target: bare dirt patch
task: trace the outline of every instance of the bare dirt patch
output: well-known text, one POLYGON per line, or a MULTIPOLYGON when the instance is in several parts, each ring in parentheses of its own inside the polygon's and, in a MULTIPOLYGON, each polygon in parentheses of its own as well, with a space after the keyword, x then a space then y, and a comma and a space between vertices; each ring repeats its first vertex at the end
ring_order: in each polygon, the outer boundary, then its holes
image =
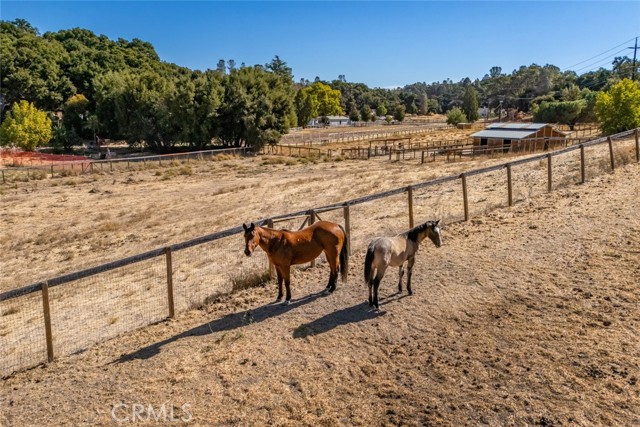
MULTIPOLYGON (((328 277, 327 265, 294 270, 294 303, 287 307, 271 304, 276 294, 274 285, 242 291, 219 302, 180 314, 175 321, 164 322, 106 341, 78 354, 4 380, 0 397, 0 422, 10 426, 75 425, 117 425, 113 417, 130 418, 132 404, 159 406, 171 401, 179 418, 188 415, 179 408, 188 403, 189 425, 420 425, 449 426, 472 425, 640 425, 640 319, 638 315, 640 272, 640 169, 634 164, 589 179, 587 185, 566 184, 546 197, 532 181, 521 186, 516 207, 475 211, 472 222, 449 224, 443 230, 446 245, 439 249, 426 245, 419 253, 414 272, 414 297, 394 294, 396 275, 388 273, 381 288, 383 312, 371 313, 364 304, 367 292, 362 280, 363 244, 355 245, 349 282, 327 297, 318 296, 328 277)), ((376 161, 260 166, 261 157, 247 161, 233 159, 190 175, 177 175, 166 181, 152 170, 78 178, 75 185, 50 186, 50 181, 21 184, 3 193, 2 226, 21 231, 0 242, 11 279, 1 282, 4 289, 69 269, 70 264, 59 265, 58 251, 71 251, 74 265, 102 262, 260 217, 312 207, 467 169, 470 164, 458 163, 435 169, 415 164, 376 161)), ((500 176, 470 196, 476 201, 505 200, 500 176)), ((382 206, 361 227, 376 233, 390 206, 382 206)), ((526 172, 546 174, 542 165, 526 172)), ((445 215, 447 193, 439 202, 445 215)), ((574 160, 563 166, 575 173, 574 160)), ((399 230, 407 225, 392 218, 399 230)), ((425 207, 420 218, 433 215, 425 207)))

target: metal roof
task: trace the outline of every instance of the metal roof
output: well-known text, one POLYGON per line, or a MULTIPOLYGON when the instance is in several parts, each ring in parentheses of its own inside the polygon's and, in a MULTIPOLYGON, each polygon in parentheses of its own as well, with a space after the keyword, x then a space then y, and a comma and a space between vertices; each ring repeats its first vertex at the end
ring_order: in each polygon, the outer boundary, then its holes
POLYGON ((506 129, 515 130, 519 129, 524 130, 538 130, 547 126, 552 126, 546 123, 495 123, 486 127, 486 129, 506 129))
POLYGON ((524 129, 508 129, 506 130, 502 129, 485 129, 487 130, 480 131, 470 135, 475 138, 489 138, 512 139, 523 139, 535 134, 538 130, 524 129))

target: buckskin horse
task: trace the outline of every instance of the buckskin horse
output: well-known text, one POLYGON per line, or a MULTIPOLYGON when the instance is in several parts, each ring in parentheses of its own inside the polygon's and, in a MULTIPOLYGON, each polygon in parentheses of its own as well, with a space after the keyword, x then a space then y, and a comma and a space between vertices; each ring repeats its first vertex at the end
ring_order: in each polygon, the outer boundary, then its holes
POLYGON ((291 265, 307 263, 315 259, 324 251, 331 270, 328 284, 325 290, 325 294, 329 294, 335 291, 338 274, 340 270, 342 282, 346 282, 348 270, 348 259, 347 240, 345 230, 338 224, 326 221, 319 221, 299 231, 278 230, 256 225, 252 223, 248 226, 243 223, 245 244, 245 255, 250 256, 258 245, 265 251, 271 263, 275 266, 278 284, 278 295, 276 302, 281 301, 283 294, 283 281, 286 288, 286 298, 284 304, 288 305, 291 299, 290 282, 290 269, 291 265))
POLYGON ((398 292, 402 293, 402 281, 404 272, 403 265, 407 260, 407 290, 409 295, 413 294, 411 286, 412 269, 415 262, 415 256, 421 242, 427 237, 438 247, 443 245, 442 239, 439 221, 428 221, 394 237, 379 237, 372 240, 369 244, 365 259, 364 276, 369 292, 369 306, 379 309, 378 294, 378 288, 387 268, 391 266, 395 267, 399 266, 399 273, 398 292))

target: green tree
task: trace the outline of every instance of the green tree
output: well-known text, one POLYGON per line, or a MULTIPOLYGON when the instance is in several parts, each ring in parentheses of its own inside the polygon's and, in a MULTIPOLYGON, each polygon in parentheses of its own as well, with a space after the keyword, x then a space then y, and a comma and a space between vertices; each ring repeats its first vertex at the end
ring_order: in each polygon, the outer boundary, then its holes
POLYGON ((307 86, 301 89, 296 93, 295 102, 295 108, 299 125, 306 128, 311 120, 317 117, 318 114, 319 102, 315 96, 311 92, 310 87, 307 86))
POLYGON ((358 122, 360 119, 360 115, 355 105, 356 104, 352 104, 349 113, 349 120, 353 122, 358 122))
POLYGON ((417 98, 417 114, 420 115, 427 115, 428 113, 428 98, 426 94, 424 93, 420 93, 417 98))
POLYGON ((62 125, 70 131, 73 130, 77 136, 83 136, 85 127, 84 124, 88 116, 89 102, 87 98, 82 94, 76 94, 68 99, 64 106, 62 125))
POLYGON ((364 104, 360 111, 360 114, 362 121, 366 122, 371 120, 372 112, 371 108, 366 104, 364 104))
POLYGON ((447 124, 454 125, 458 125, 456 124, 467 122, 467 118, 465 114, 460 108, 456 107, 453 107, 447 114, 447 124))
POLYGON ((319 117, 325 117, 331 115, 338 115, 342 114, 340 99, 341 94, 339 90, 335 90, 322 82, 316 82, 311 85, 299 89, 295 97, 295 112, 297 116, 297 122, 305 128, 310 120, 319 117))
POLYGON ((0 145, 7 146, 15 146, 27 151, 34 151, 37 147, 45 145, 52 139, 52 123, 46 112, 38 110, 32 103, 23 100, 14 104, 11 110, 5 118, 0 129, 0 145))
POLYGON ((574 101, 567 101, 543 102, 538 106, 533 108, 533 117, 535 122, 541 122, 560 123, 569 125, 570 129, 573 130, 575 125, 582 116, 583 112, 587 106, 587 102, 584 100, 578 100, 574 101))
POLYGON ((595 108, 597 116, 601 124, 601 128, 605 134, 612 134, 635 128, 640 126, 640 83, 632 81, 628 79, 623 79, 612 87, 609 91, 598 93, 595 108))
POLYGON ((463 102, 462 110, 467 118, 470 122, 474 122, 479 119, 478 110, 479 106, 478 99, 478 95, 476 89, 472 86, 467 86, 464 97, 463 102))
POLYGON ((258 149, 266 144, 275 144, 279 141, 281 134, 286 133, 295 121, 295 114, 292 94, 289 90, 291 82, 280 75, 266 71, 260 66, 233 69, 223 82, 224 90, 224 95, 217 119, 218 127, 216 135, 223 142, 231 145, 240 146, 244 145, 258 149))
POLYGON ((394 111, 393 118, 398 121, 401 122, 404 120, 405 116, 405 106, 401 104, 399 104, 395 107, 394 111))
POLYGON ((330 86, 320 82, 317 82, 310 86, 312 91, 319 103, 318 108, 318 116, 342 115, 342 110, 340 102, 341 98, 341 94, 339 90, 333 90, 330 86))
POLYGON ((577 85, 573 84, 570 84, 570 85, 562 89, 562 100, 565 101, 575 101, 581 99, 581 93, 580 89, 577 85))
POLYGON ((378 106, 376 110, 377 115, 380 116, 386 116, 386 115, 388 112, 387 108, 384 103, 380 103, 382 104, 378 104, 378 106))

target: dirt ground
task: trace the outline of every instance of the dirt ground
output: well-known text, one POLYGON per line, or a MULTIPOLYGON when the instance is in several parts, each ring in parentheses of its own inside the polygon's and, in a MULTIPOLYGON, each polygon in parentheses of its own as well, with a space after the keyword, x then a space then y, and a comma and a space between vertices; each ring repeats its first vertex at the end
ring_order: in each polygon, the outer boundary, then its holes
MULTIPOLYGON (((414 296, 396 295, 397 271, 388 272, 381 287, 382 311, 369 312, 362 276, 363 246, 354 247, 349 280, 331 296, 319 296, 328 276, 327 264, 293 271, 293 305, 273 305, 276 292, 274 284, 239 292, 224 300, 93 346, 85 351, 3 380, 0 397, 0 426, 157 425, 222 426, 226 425, 331 426, 373 425, 458 426, 468 425, 623 426, 640 425, 640 289, 640 166, 631 164, 589 179, 585 185, 568 185, 544 196, 524 197, 513 207, 487 211, 466 223, 449 223, 443 229, 445 245, 438 249, 429 243, 420 250, 414 271, 414 296), (168 411, 159 423, 154 421, 161 407, 168 411)), ((68 263, 85 266, 183 240, 264 216, 326 204, 480 166, 466 162, 429 167, 409 163, 355 162, 287 164, 258 159, 220 161, 214 168, 190 165, 194 174, 178 172, 185 167, 67 178, 53 186, 48 179, 2 189, 2 229, 21 230, 1 237, 2 291, 68 270, 68 263), (177 172, 165 179, 168 169, 177 172)))

